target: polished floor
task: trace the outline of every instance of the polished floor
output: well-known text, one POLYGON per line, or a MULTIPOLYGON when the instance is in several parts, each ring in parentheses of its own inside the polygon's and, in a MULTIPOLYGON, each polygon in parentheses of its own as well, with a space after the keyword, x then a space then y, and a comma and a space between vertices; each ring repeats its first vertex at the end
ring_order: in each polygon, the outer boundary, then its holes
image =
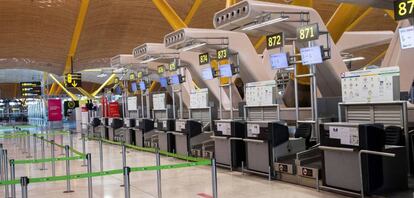
MULTIPOLYGON (((218 193, 220 198, 268 198, 281 197, 285 198, 344 197, 339 195, 326 192, 318 192, 314 189, 286 183, 277 181, 268 181, 264 178, 255 176, 243 175, 238 172, 229 172, 228 170, 218 169, 218 193)), ((189 168, 166 170, 162 171, 162 196, 168 198, 206 198, 211 197, 211 169, 208 167, 191 167, 189 168)), ((58 182, 38 183, 29 184, 29 198, 70 197, 88 197, 87 179, 71 180, 71 189, 75 191, 71 193, 63 193, 66 189, 66 182, 62 181, 58 182)), ((150 172, 141 172, 131 173, 131 197, 144 198, 157 198, 156 173, 152 171, 150 172)), ((93 193, 94 197, 108 198, 119 198, 124 197, 124 188, 119 186, 123 183, 122 175, 109 176, 93 178, 93 193)), ((122 162, 121 149, 119 146, 104 144, 104 170, 122 169, 122 162)), ((155 165, 155 155, 150 153, 140 152, 130 150, 127 155, 127 165, 133 167, 155 165)), ((41 164, 34 165, 16 165, 16 178, 23 176, 36 177, 52 176, 50 164, 46 164, 47 170, 41 171, 41 164)), ((4 140, 0 139, 0 143, 3 143, 9 154, 9 159, 26 159, 27 154, 22 154, 23 146, 12 140, 4 140)), ((86 143, 86 149, 92 156, 93 171, 99 171, 99 149, 98 142, 92 141, 86 143)), ((71 173, 82 173, 86 172, 86 167, 82 167, 82 161, 71 161, 71 173)), ((65 162, 56 162, 56 175, 65 175, 65 162)), ((161 164, 173 164, 183 162, 172 158, 162 157, 161 164)), ((78 150, 82 150, 82 143, 77 136, 74 141, 74 145, 78 150)), ((46 145, 46 157, 50 156, 50 147, 46 145)), ((21 197, 19 185, 16 185, 17 197, 21 197)), ((5 189, 1 186, 0 193, 0 197, 4 197, 5 189)), ((41 156, 40 149, 40 143, 38 142, 37 149, 38 151, 37 156, 41 156)), ((61 149, 56 147, 56 155, 61 155, 61 149)), ((69 144, 69 139, 65 136, 63 144, 69 144)), ((61 136, 56 136, 55 141, 61 143, 61 136)), ((33 144, 31 148, 33 153, 33 144)))

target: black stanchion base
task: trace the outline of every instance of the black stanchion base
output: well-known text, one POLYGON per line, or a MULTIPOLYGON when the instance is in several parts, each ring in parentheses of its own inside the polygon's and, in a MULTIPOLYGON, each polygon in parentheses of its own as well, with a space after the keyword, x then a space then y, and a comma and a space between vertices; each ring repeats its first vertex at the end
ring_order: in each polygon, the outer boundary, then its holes
POLYGON ((70 191, 65 191, 62 193, 73 193, 75 191, 72 190, 68 190, 70 191))
POLYGON ((119 186, 121 187, 125 187, 125 185, 123 184, 121 185, 119 186))
POLYGON ((46 168, 42 168, 38 170, 44 171, 49 169, 46 168))

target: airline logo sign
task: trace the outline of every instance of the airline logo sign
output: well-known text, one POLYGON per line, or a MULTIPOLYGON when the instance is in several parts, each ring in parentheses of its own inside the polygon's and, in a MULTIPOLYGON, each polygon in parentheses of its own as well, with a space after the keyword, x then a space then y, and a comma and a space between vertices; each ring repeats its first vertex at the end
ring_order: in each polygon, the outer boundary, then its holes
POLYGON ((65 80, 65 86, 70 88, 71 87, 75 88, 77 87, 81 87, 82 85, 82 80, 81 82, 82 77, 81 73, 68 73, 67 75, 66 73, 65 80))

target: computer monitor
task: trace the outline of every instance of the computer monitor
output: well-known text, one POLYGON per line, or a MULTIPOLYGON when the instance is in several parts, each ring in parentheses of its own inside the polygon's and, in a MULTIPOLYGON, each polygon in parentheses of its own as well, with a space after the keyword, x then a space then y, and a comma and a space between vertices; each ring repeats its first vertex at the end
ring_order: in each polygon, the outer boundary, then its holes
POLYGON ((214 78, 213 73, 213 69, 210 67, 206 67, 208 68, 203 68, 202 71, 202 76, 203 80, 212 80, 214 78))
POLYGON ((286 53, 279 53, 275 54, 271 54, 270 56, 270 60, 271 66, 273 70, 280 69, 288 68, 289 67, 288 58, 288 54, 286 53))
POLYGON ((300 49, 301 55, 302 64, 304 65, 308 65, 319 64, 323 62, 322 53, 322 47, 320 46, 314 46, 316 47, 302 48, 300 49))
POLYGON ((224 65, 220 65, 219 69, 220 73, 220 77, 232 77, 233 75, 232 68, 230 64, 226 64, 224 65))
POLYGON ((181 75, 174 75, 170 77, 171 81, 171 84, 176 85, 180 84, 181 82, 180 77, 181 79, 181 75))
POLYGON ((146 89, 146 83, 143 81, 141 81, 140 84, 140 89, 143 91, 147 90, 146 89))
POLYGON ((117 95, 121 95, 122 94, 122 90, 120 86, 117 86, 114 91, 114 94, 117 95))
POLYGON ((161 87, 166 88, 167 88, 168 84, 168 82, 167 78, 163 77, 160 77, 159 82, 161 86, 161 87))
POLYGON ((131 82, 131 92, 136 92, 137 90, 137 83, 135 82, 131 82))

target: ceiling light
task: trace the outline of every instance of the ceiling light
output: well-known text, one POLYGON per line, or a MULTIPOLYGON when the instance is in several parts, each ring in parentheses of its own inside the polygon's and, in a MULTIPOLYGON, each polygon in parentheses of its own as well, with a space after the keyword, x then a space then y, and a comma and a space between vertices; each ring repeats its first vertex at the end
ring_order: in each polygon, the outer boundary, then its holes
POLYGON ((342 60, 345 62, 351 62, 356 61, 365 60, 365 57, 354 57, 350 58, 346 58, 342 60))
POLYGON ((103 69, 86 69, 81 72, 99 72, 103 69))
POLYGON ((156 57, 152 57, 150 58, 140 62, 142 64, 148 63, 156 60, 161 59, 159 57, 155 58, 156 57))
POLYGON ((204 42, 202 43, 197 43, 184 47, 178 50, 184 52, 186 51, 189 51, 193 49, 195 49, 206 45, 208 44, 204 42))
POLYGON ((241 30, 245 31, 252 30, 267 26, 280 22, 288 20, 290 18, 287 16, 283 16, 278 18, 277 18, 262 22, 262 23, 255 24, 250 26, 245 27, 241 30))

